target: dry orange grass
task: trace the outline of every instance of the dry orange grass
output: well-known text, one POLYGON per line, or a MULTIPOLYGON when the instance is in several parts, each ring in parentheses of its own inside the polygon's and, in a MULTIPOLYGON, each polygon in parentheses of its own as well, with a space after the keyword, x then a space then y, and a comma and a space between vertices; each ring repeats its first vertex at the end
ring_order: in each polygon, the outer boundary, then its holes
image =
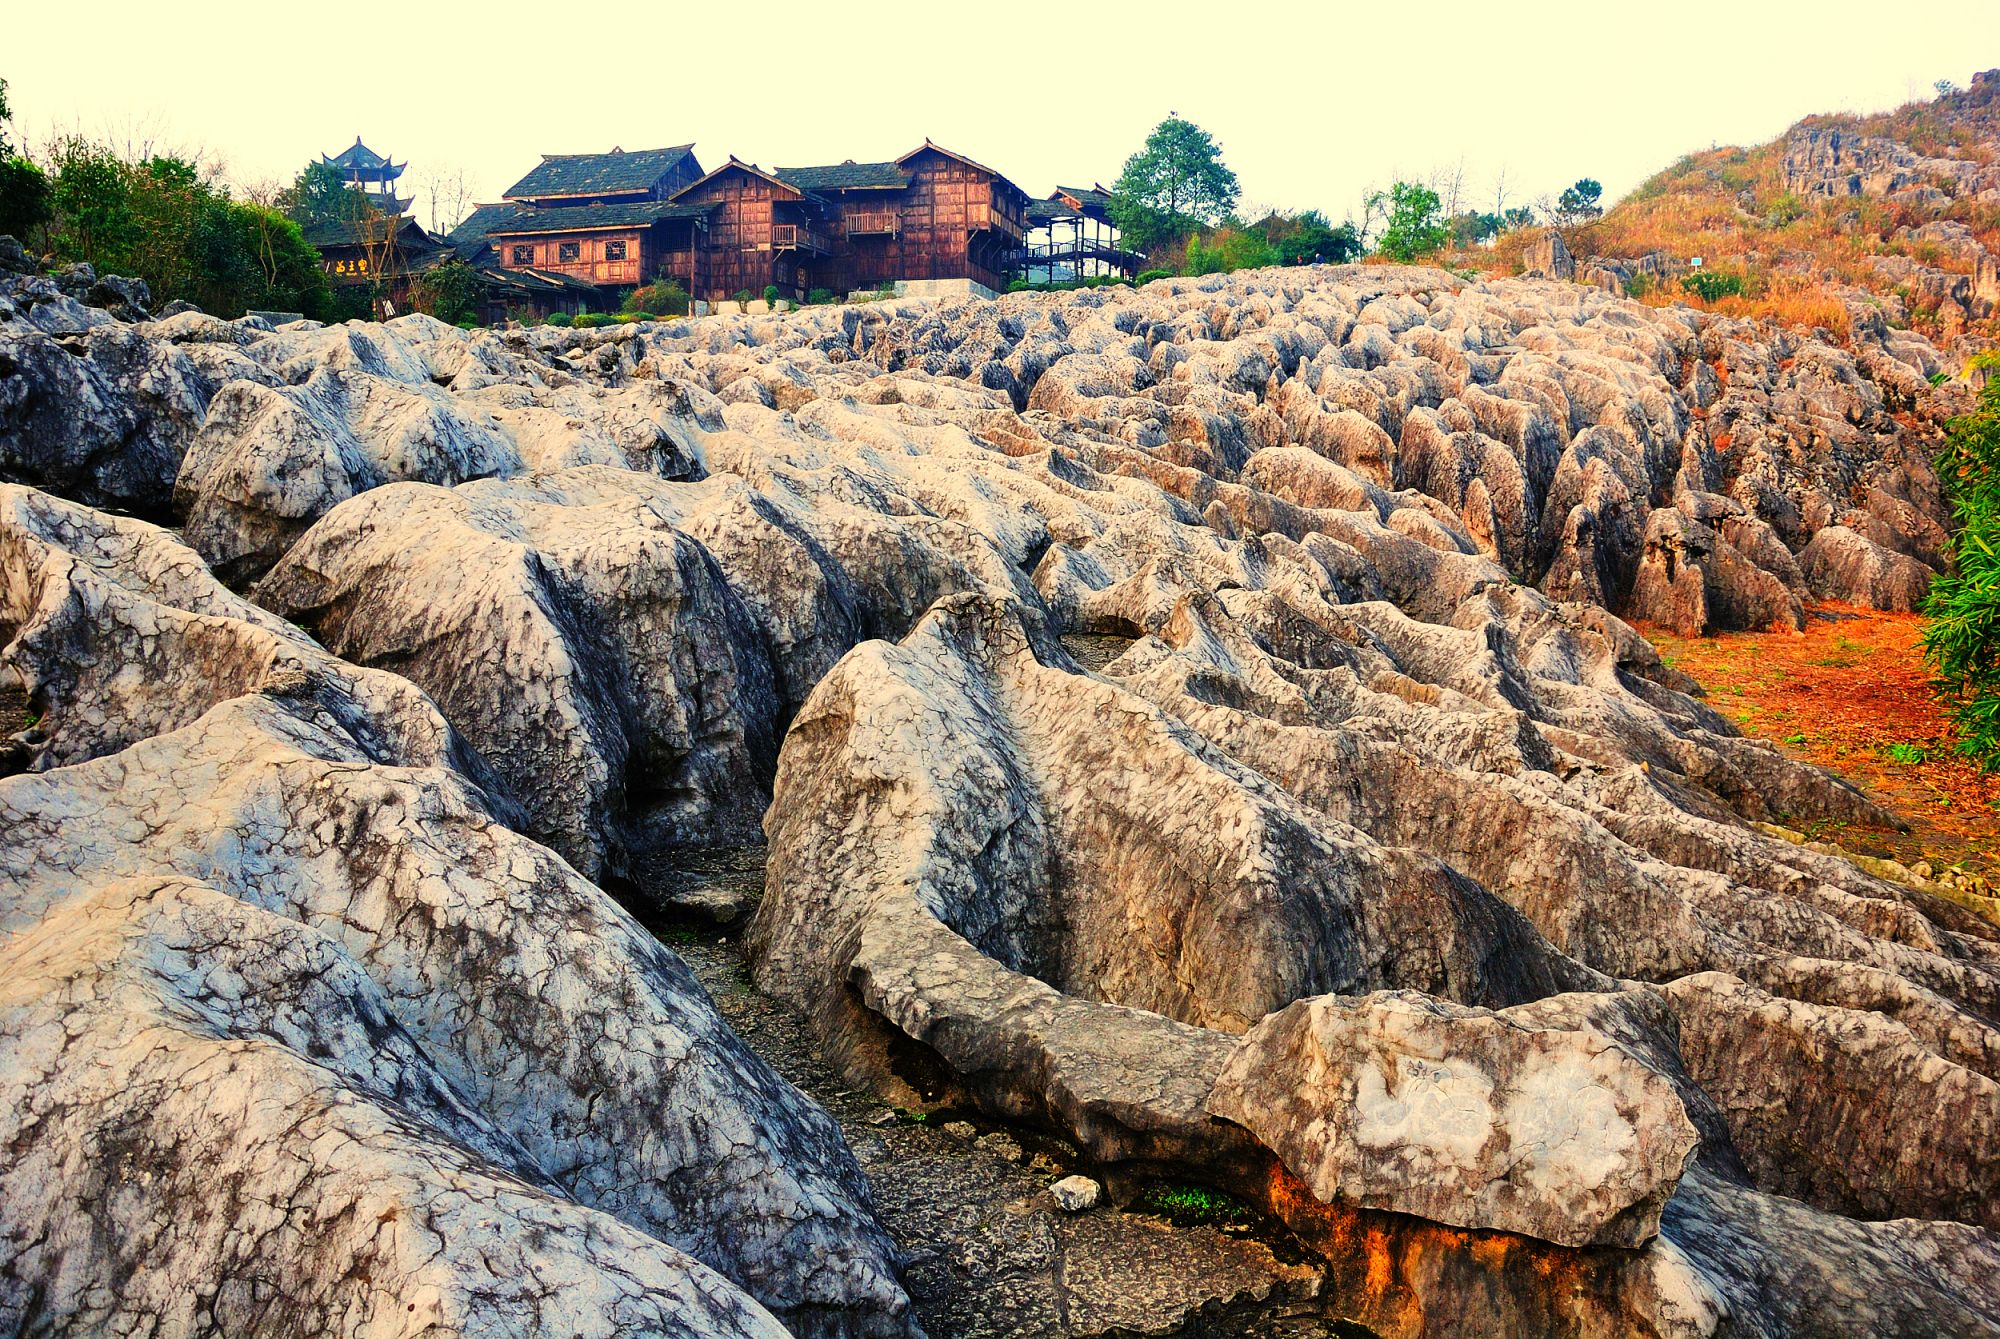
MULTIPOLYGON (((1746 292, 1707 303, 1674 283, 1633 296, 1653 306, 1684 302, 1694 307, 1846 335, 1851 325, 1846 304, 1835 290, 1848 286, 1880 292, 1892 287, 1874 264, 1879 257, 1904 256, 1939 271, 1969 272, 1970 260, 1935 243, 1896 238, 1897 231, 1939 218, 1964 223, 1987 248, 2000 250, 2000 207, 1956 199, 1939 212, 1879 200, 1851 199, 1810 205, 1784 189, 1783 140, 1750 148, 1722 148, 1688 156, 1643 184, 1601 218, 1566 235, 1575 255, 1635 258, 1659 250, 1680 261, 1699 255, 1707 269, 1740 276, 1746 292)), ((1891 134, 1921 151, 1993 159, 1994 147, 1962 124, 1945 122, 1931 103, 1862 121, 1863 133, 1891 134)), ((1523 271, 1525 251, 1542 235, 1539 227, 1505 233, 1493 246, 1450 253, 1447 265, 1499 276, 1523 271)), ((1918 309, 1910 311, 1911 325, 1937 336, 1937 313, 1918 309)))

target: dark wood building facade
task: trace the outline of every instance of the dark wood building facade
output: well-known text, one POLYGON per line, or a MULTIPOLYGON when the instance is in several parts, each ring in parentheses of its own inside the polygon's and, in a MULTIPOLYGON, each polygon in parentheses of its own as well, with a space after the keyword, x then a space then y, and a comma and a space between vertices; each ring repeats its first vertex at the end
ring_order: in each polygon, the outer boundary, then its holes
POLYGON ((896 160, 768 171, 735 158, 703 174, 690 146, 638 152, 546 157, 496 204, 482 206, 451 235, 454 248, 481 269, 506 274, 551 276, 597 289, 600 308, 611 308, 633 287, 669 276, 702 302, 761 297, 773 286, 784 299, 805 300, 816 289, 839 295, 902 281, 967 280, 997 291, 1007 284, 1027 232, 1029 199, 997 171, 928 141, 896 160))

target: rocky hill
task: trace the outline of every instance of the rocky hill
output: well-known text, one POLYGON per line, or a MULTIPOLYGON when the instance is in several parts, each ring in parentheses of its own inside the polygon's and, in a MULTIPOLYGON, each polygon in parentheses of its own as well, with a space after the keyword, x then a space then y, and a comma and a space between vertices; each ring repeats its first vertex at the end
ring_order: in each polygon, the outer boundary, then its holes
POLYGON ((1955 373, 1970 356, 1996 346, 2000 330, 2000 69, 1976 74, 1968 88, 1876 116, 1811 116, 1770 144, 1692 154, 1645 183, 1596 222, 1570 231, 1556 255, 1545 240, 1526 231, 1511 237, 1492 255, 1467 257, 1474 264, 1574 278, 1655 302, 1692 301, 1736 314, 1767 316, 1843 336, 1851 328, 1871 342, 1909 329, 1927 337, 1945 354, 1942 370, 1955 373), (1680 286, 1696 256, 1710 272, 1741 279, 1745 291, 1705 304, 1680 286))
MULTIPOLYGON (((1766 1335, 2000 1334, 2000 930, 1925 882, 1782 840, 1773 825, 1883 815, 1855 789, 1737 735, 1623 618, 1700 628, 1796 623, 1815 598, 1907 609, 1941 561, 1944 517, 1927 459, 1953 397, 1923 336, 1884 325, 1831 340, 1761 320, 1640 304, 1589 286, 1401 268, 1313 268, 951 305, 888 303, 578 331, 463 332, 420 317, 331 328, 105 310, 82 273, 0 285, 0 653, 26 693, 0 803, 0 1331, 837 1334, 990 1333, 911 1285, 918 1255, 980 1255, 986 1217, 902 1217, 845 1130, 735 1031, 678 954, 635 921, 737 915, 689 872, 728 847, 769 862, 745 935, 754 990, 798 1023, 845 1090, 1046 1145, 1122 1204, 1163 1179, 1226 1191, 1282 1239, 1314 1333, 1766 1335)), ((1065 1306, 1036 1332, 1103 1333, 1065 1306)))

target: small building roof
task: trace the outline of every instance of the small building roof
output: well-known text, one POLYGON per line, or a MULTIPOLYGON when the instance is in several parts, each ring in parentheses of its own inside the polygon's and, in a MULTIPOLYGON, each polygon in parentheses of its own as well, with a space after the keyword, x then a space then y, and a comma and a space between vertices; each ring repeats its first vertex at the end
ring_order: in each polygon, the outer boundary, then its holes
POLYGON ((548 207, 514 206, 512 217, 481 220, 482 238, 520 235, 559 233, 600 229, 645 227, 663 221, 704 217, 714 211, 714 205, 685 205, 659 201, 636 201, 619 203, 548 207))
POLYGON ((372 217, 345 222, 322 222, 302 230, 306 241, 320 251, 343 247, 357 247, 384 242, 390 235, 392 224, 397 245, 416 250, 430 250, 442 246, 443 242, 424 229, 413 216, 405 214, 379 214, 372 217))
POLYGON ((692 157, 692 143, 656 149, 633 151, 615 149, 607 153, 560 155, 544 155, 541 162, 503 194, 510 200, 612 194, 649 190, 683 161, 692 157))
POLYGON ((879 162, 861 163, 848 160, 840 164, 776 169, 775 176, 801 191, 818 192, 865 189, 902 189, 909 185, 910 175, 897 162, 879 162))
POLYGON ((398 164, 368 148, 357 134, 354 144, 336 156, 322 155, 321 161, 347 172, 364 174, 372 178, 390 180, 399 177, 408 163, 398 164))
POLYGON ((488 285, 528 292, 543 292, 569 290, 595 294, 598 286, 558 271, 523 268, 479 267, 478 272, 488 285))
POLYGON ((755 164, 739 160, 732 154, 725 164, 706 174, 675 193, 672 199, 678 201, 715 179, 731 172, 747 173, 802 196, 807 193, 802 187, 775 174, 765 171, 755 164))

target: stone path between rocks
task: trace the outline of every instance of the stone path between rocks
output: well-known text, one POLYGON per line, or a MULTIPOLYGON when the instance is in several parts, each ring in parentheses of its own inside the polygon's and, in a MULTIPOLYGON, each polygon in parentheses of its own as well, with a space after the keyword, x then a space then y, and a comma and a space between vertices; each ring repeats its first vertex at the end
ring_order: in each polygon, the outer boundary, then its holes
MULTIPOLYGON (((940 1115, 919 1122, 841 1084, 799 1014, 751 986, 735 933, 633 908, 694 971, 730 1025, 767 1063, 825 1107, 840 1125, 871 1184, 883 1221, 910 1261, 905 1280, 929 1339, 1028 1339, 1043 1336, 1169 1336, 1180 1339, 1367 1339, 1375 1332, 1339 1317, 1337 1299, 1321 1298, 1321 1271, 1277 1226, 1177 1226, 1162 1217, 1105 1206, 1075 1215, 1056 1209, 1048 1187, 1077 1168, 1068 1145, 940 1115)), ((743 906, 762 888, 761 850, 707 853, 671 881, 676 903, 743 906), (685 899, 686 894, 705 886, 713 896, 685 899)))

